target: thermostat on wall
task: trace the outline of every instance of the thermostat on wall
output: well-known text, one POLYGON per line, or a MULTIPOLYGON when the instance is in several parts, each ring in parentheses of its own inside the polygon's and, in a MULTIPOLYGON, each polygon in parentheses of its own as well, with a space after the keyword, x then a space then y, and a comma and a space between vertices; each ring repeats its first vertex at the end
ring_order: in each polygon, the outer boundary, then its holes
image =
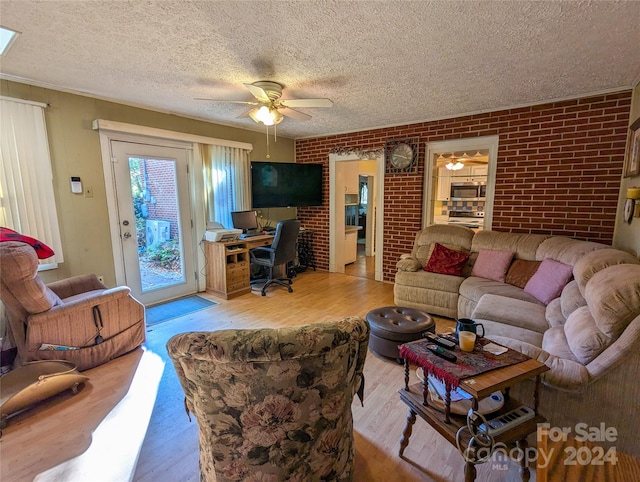
POLYGON ((83 191, 81 180, 81 179, 82 178, 73 176, 70 178, 71 182, 71 192, 74 193, 82 193, 83 191))

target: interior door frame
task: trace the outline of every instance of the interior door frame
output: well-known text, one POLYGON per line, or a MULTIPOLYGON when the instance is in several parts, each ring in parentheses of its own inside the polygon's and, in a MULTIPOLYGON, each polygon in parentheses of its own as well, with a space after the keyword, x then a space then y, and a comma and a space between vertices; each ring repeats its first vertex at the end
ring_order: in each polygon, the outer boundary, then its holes
MULTIPOLYGON (((329 157, 329 180, 330 198, 329 215, 330 219, 329 226, 329 272, 344 273, 344 238, 345 234, 344 225, 344 192, 337 190, 337 162, 362 161, 355 155, 344 155, 331 153, 329 157)), ((383 255, 384 251, 383 236, 384 205, 383 201, 384 185, 384 157, 382 153, 376 157, 368 160, 376 161, 376 191, 375 242, 375 281, 383 281, 383 255)))

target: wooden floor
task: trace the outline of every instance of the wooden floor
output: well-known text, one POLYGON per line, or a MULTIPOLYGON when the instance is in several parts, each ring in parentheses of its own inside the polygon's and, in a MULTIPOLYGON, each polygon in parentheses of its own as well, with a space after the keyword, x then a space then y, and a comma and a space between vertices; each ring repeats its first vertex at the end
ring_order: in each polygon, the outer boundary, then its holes
MULTIPOLYGON (((63 394, 36 408, 13 417, 0 440, 1 481, 5 482, 30 481, 75 481, 82 482, 115 481, 163 482, 198 481, 198 428, 194 418, 190 423, 184 409, 182 392, 165 350, 166 341, 174 334, 189 331, 266 326, 279 327, 337 319, 350 315, 364 316, 373 308, 393 304, 393 285, 347 275, 308 271, 297 275, 292 294, 279 287, 271 288, 265 298, 254 292, 232 300, 220 300, 217 306, 156 325, 148 329, 148 339, 143 348, 86 372, 90 379, 78 395, 63 394)), ((455 448, 422 421, 416 422, 404 460, 398 456, 399 440, 408 412, 396 393, 403 383, 403 368, 393 360, 380 357, 370 351, 365 364, 366 390, 363 408, 356 400, 352 406, 356 447, 356 481, 464 481, 462 458, 455 448)), ((494 465, 490 463, 478 466, 478 481, 502 481, 519 480, 516 462, 494 465)), ((439 332, 453 325, 451 320, 437 319, 439 332)))
POLYGON ((345 274, 375 280, 375 256, 365 256, 365 245, 360 243, 359 242, 357 249, 357 256, 356 261, 345 266, 345 274))

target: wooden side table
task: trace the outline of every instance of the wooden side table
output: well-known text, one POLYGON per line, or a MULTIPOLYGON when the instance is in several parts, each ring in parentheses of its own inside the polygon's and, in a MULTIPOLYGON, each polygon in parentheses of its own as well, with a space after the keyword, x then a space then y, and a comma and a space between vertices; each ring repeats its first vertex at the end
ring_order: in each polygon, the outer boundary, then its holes
MULTIPOLYGON (((497 390, 505 390, 505 404, 499 411, 492 413, 491 417, 498 416, 522 405, 520 401, 509 398, 509 387, 515 384, 535 377, 535 387, 533 395, 533 403, 536 416, 494 437, 494 442, 506 444, 516 442, 519 449, 526 452, 528 446, 527 436, 536 431, 538 424, 547 421, 538 412, 540 376, 550 368, 536 360, 529 359, 523 362, 490 371, 461 381, 459 387, 473 397, 473 407, 477 410, 479 401, 497 390)), ((456 435, 460 427, 466 426, 466 417, 450 414, 450 388, 446 395, 444 413, 428 403, 427 375, 423 382, 409 386, 409 362, 405 359, 405 387, 399 391, 401 399, 409 408, 406 425, 400 440, 399 455, 402 457, 408 444, 417 415, 424 420, 453 445, 457 445, 456 435)), ((466 458, 465 463, 465 482, 473 482, 476 476, 476 462, 466 458)), ((520 462, 520 474, 523 481, 529 481, 530 473, 524 456, 520 462)), ((465 450, 469 448, 470 434, 465 430, 460 439, 461 445, 465 450)))

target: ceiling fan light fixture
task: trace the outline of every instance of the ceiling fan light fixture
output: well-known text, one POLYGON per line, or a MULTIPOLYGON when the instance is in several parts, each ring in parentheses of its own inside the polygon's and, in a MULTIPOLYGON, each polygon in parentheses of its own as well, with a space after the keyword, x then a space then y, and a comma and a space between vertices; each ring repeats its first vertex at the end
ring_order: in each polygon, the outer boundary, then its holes
POLYGON ((449 170, 453 170, 453 171, 461 169, 465 166, 464 165, 462 162, 458 161, 454 162, 451 161, 444 166, 449 170))
POLYGON ((269 107, 265 106, 261 106, 255 113, 255 118, 253 115, 252 118, 257 122, 261 122, 265 125, 274 125, 274 120, 269 108, 269 107))
POLYGON ((283 119, 283 115, 275 108, 262 105, 260 108, 254 109, 248 114, 255 122, 260 123, 260 122, 267 126, 269 126, 280 123, 283 119))

